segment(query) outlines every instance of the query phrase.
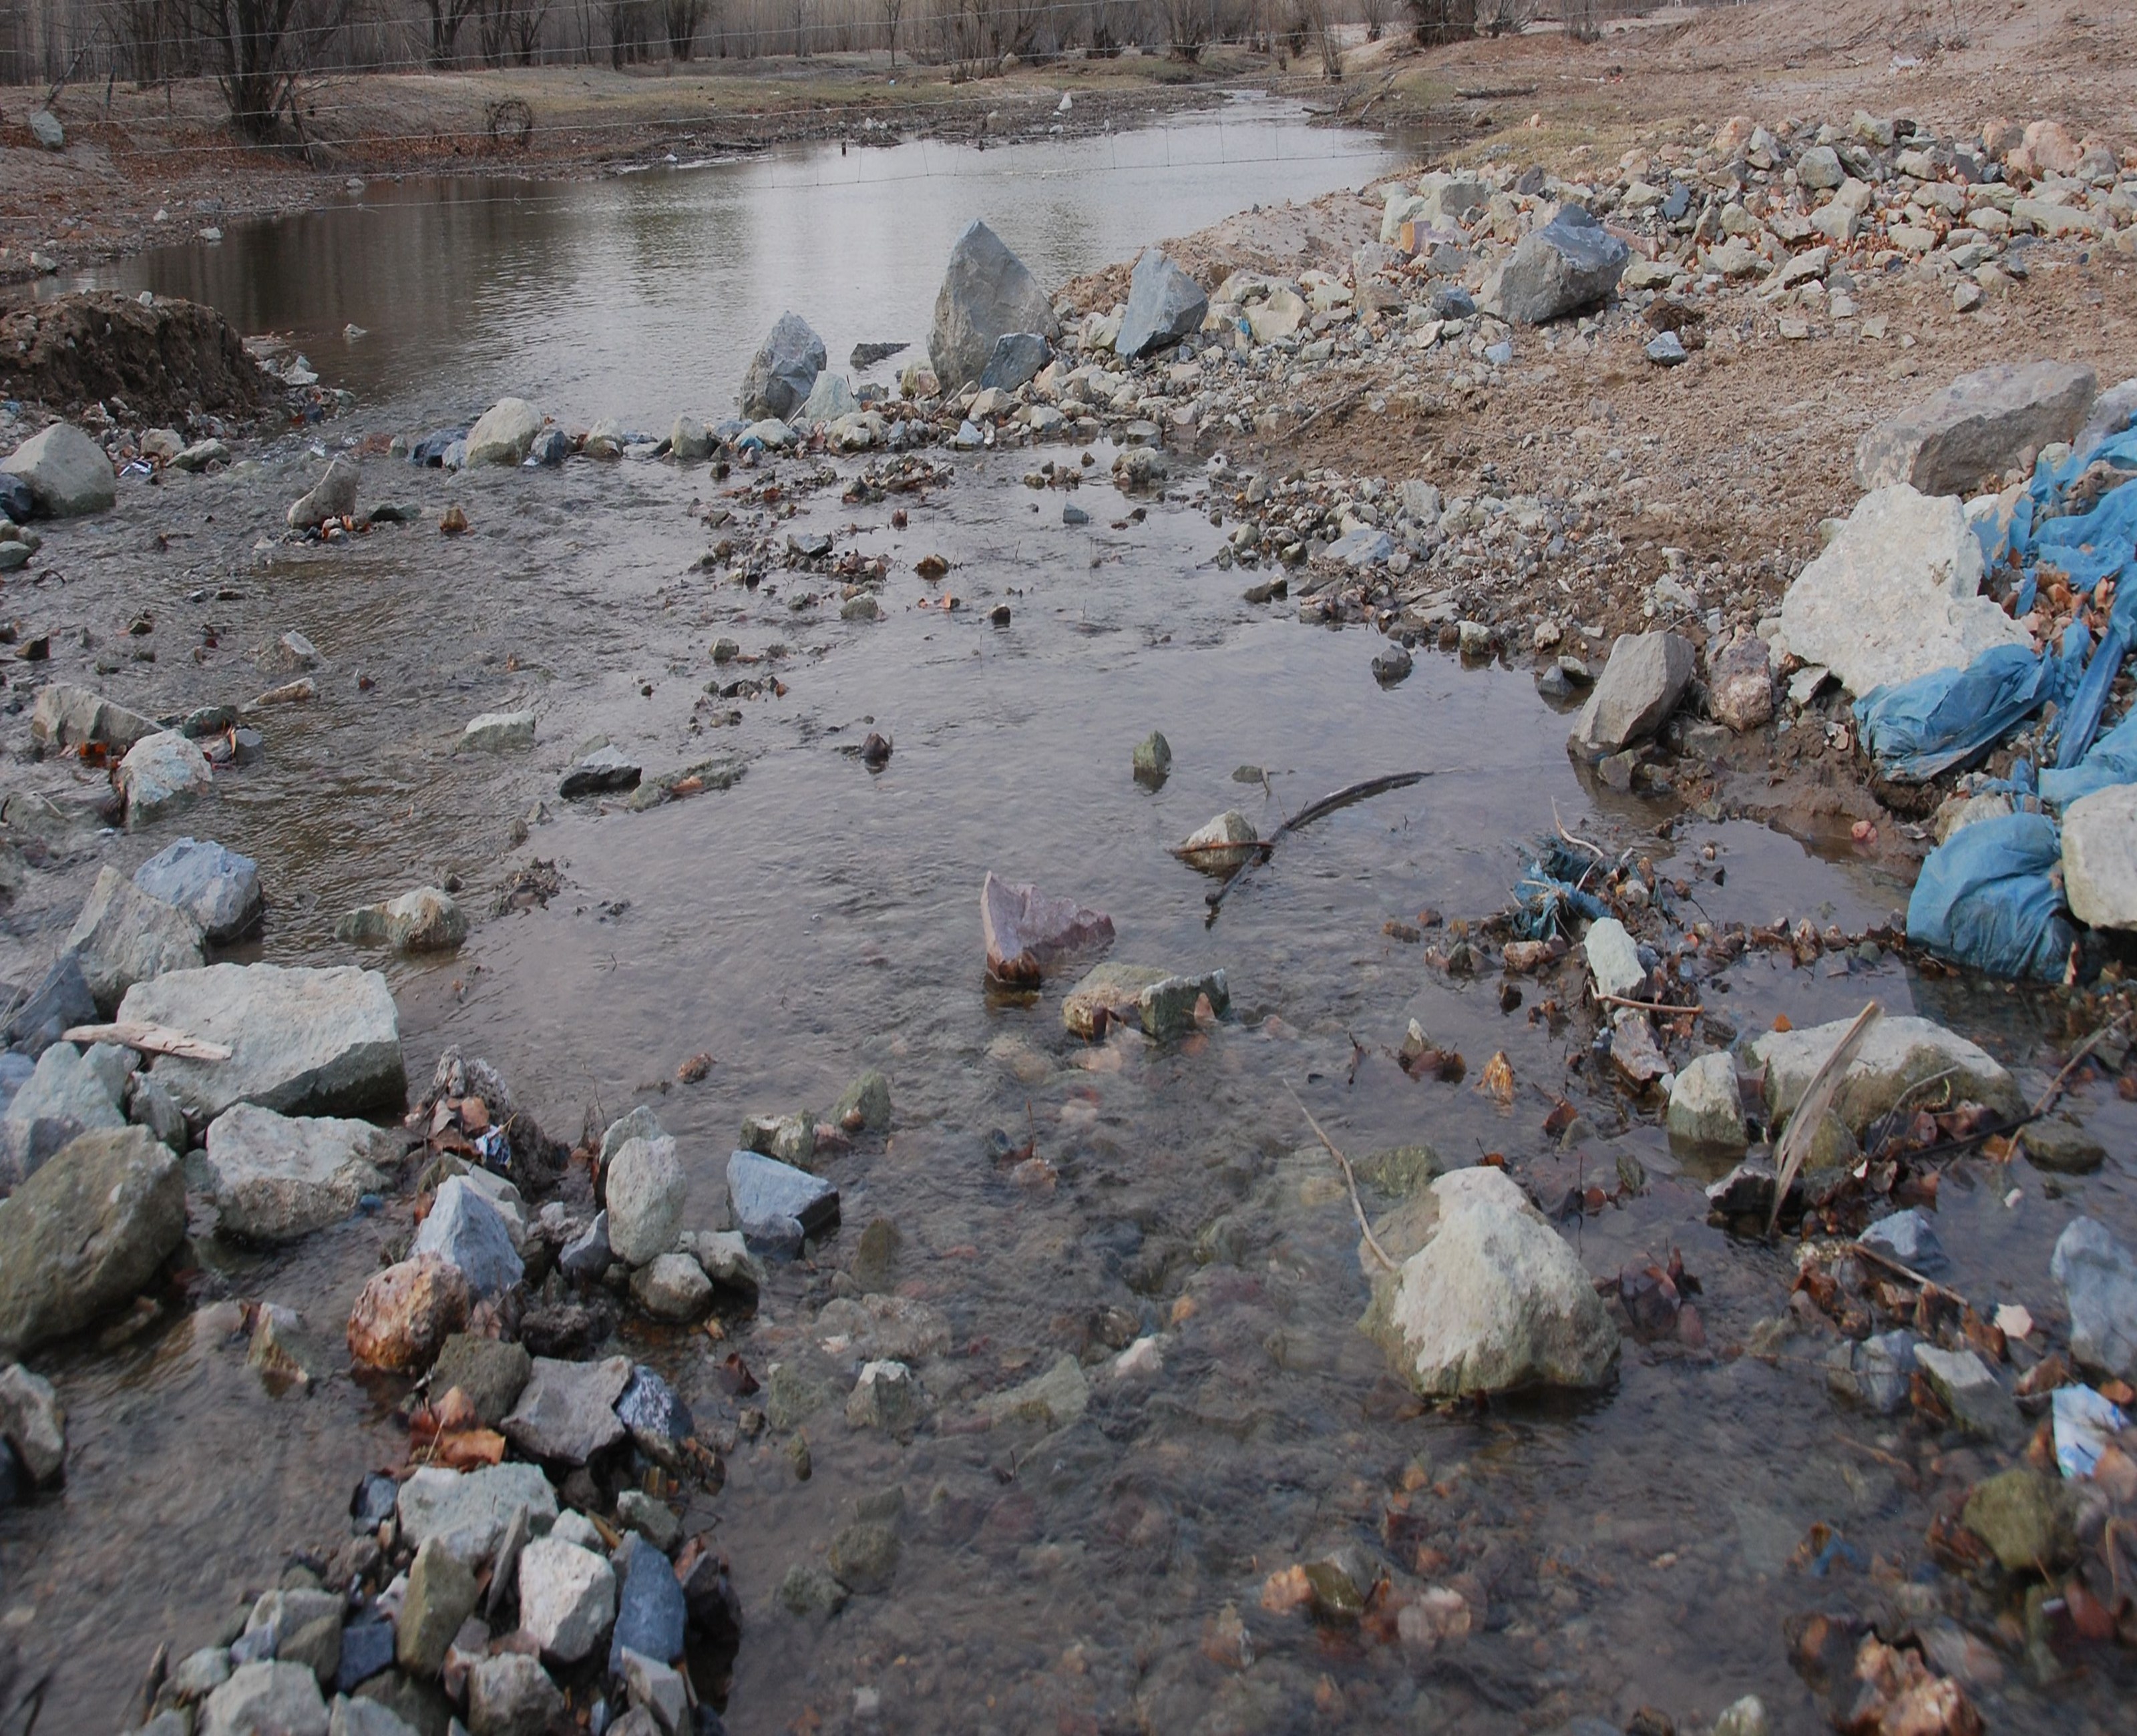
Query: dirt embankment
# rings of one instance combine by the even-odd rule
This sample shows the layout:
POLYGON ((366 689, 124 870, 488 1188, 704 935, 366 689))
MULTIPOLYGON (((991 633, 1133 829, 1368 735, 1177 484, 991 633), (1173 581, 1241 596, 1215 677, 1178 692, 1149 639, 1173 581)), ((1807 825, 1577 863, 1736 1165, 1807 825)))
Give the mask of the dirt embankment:
POLYGON ((240 335, 217 309, 168 298, 148 302, 114 293, 93 293, 18 309, 0 317, 0 394, 60 414, 100 401, 121 419, 182 425, 197 415, 247 417, 261 411, 282 388, 246 351, 240 335))

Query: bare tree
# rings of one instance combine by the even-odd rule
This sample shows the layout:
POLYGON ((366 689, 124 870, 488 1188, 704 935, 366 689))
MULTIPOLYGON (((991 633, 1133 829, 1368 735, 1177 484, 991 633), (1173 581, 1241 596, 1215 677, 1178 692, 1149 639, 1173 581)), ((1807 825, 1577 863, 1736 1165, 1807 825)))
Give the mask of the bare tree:
POLYGON ((1380 41, 1393 12, 1393 0, 1361 0, 1361 11, 1369 42, 1380 41))
POLYGON ((269 137, 285 113, 294 114, 295 85, 308 56, 319 55, 336 22, 346 22, 346 6, 333 21, 321 19, 307 29, 299 17, 299 0, 187 0, 187 22, 224 99, 232 124, 246 138, 258 142, 269 137))
POLYGON ((1415 39, 1420 46, 1436 46, 1468 40, 1476 33, 1477 9, 1477 0, 1406 0, 1413 20, 1415 39))
POLYGON ((1211 33, 1212 17, 1210 0, 1162 0, 1170 57, 1191 64, 1197 61, 1211 33))
POLYGON ((1600 39, 1596 15, 1595 0, 1560 0, 1562 28, 1565 36, 1571 40, 1584 42, 1592 42, 1600 39))
POLYGON ((904 0, 880 0, 881 11, 888 46, 891 67, 895 70, 898 31, 903 12, 904 0))
POLYGON ((424 0, 430 23, 428 61, 436 69, 450 66, 457 56, 457 40, 461 28, 479 9, 483 0, 424 0))
POLYGON ((533 65, 543 24, 548 12, 548 1, 517 0, 517 5, 508 0, 509 34, 514 60, 522 66, 533 65))
POLYGON ((671 59, 685 64, 694 58, 694 41, 706 11, 706 0, 663 0, 664 33, 671 59))

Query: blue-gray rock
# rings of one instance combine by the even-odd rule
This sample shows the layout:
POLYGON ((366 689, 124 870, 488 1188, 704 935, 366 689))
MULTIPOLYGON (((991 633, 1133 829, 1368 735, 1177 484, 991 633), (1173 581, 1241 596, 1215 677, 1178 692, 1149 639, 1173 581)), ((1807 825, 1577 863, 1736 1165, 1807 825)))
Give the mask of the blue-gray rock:
POLYGON ((394 1516, 400 1484, 392 1476, 381 1473, 367 1476, 358 1486, 350 1500, 350 1515, 353 1529, 359 1533, 375 1530, 380 1522, 394 1516))
POLYGON ((648 1367, 639 1365, 634 1367, 630 1382, 613 1407, 618 1418, 630 1432, 640 1449, 662 1463, 671 1466, 679 1462, 680 1445, 693 1432, 693 1420, 686 1405, 662 1377, 648 1367))
POLYGON ((34 512, 35 500, 28 484, 21 478, 6 472, 0 472, 0 513, 17 525, 27 523, 34 512))
POLYGON ((1859 1239, 1863 1245, 1881 1252, 1913 1270, 1927 1274, 1941 1270, 1947 1263, 1940 1242, 1928 1219, 1919 1208, 1911 1208, 1882 1218, 1866 1228, 1859 1239))
POLYGON ((687 1619, 687 1602, 668 1558, 635 1534, 626 1537, 616 1558, 620 1584, 617 1613, 609 1656, 610 1673, 621 1677, 623 1672, 622 1652, 627 1649, 662 1663, 670 1663, 683 1652, 687 1619))
POLYGON ((1434 285, 1427 299, 1427 306, 1431 317, 1443 320, 1467 319, 1474 316, 1477 310, 1476 301, 1468 290, 1458 284, 1443 283, 1434 285))
POLYGON ((56 1152, 86 1131, 123 1127, 126 1121, 105 1079, 71 1043, 56 1043, 46 1048, 0 1118, 0 1184, 18 1184, 37 1172, 56 1152))
POLYGON ((598 1212, 587 1228, 563 1247, 558 1256, 558 1266, 567 1276, 578 1282, 596 1282, 607 1271, 614 1257, 608 1239, 606 1212, 598 1212))
POLYGON ((2063 1289, 2071 1320, 2071 1345, 2074 1359, 2083 1366, 2125 1379, 2137 1378, 2137 1257, 2099 1222, 2082 1216, 2069 1224, 2058 1238, 2052 1259, 2052 1273, 2063 1289))
POLYGON ((1132 359, 1187 337, 1199 329, 1209 306, 1206 294, 1185 272, 1156 248, 1148 248, 1140 256, 1132 272, 1126 309, 1115 342, 1116 353, 1132 359))
POLYGON ((1628 247, 1582 208, 1568 205, 1547 224, 1524 237, 1488 285, 1482 305, 1513 323, 1539 324, 1600 304, 1610 294, 1631 255, 1628 247))
POLYGON ((1682 182, 1672 182, 1668 192, 1659 209, 1663 220, 1674 223, 1683 218, 1688 212, 1692 197, 1691 189, 1682 182))
POLYGON ((1326 557, 1353 569, 1385 564, 1394 555, 1394 543, 1388 533, 1374 527, 1361 525, 1343 535, 1326 550, 1326 557))
POLYGON ((392 1623, 374 1611, 368 1611, 343 1628, 340 1655, 333 1684, 338 1693, 348 1694, 394 1662, 395 1632, 392 1623))
POLYGON ((839 1190, 827 1180, 770 1158, 738 1150, 730 1155, 728 1173, 728 1194, 736 1224, 748 1242, 779 1253, 797 1252, 806 1237, 826 1228, 838 1218, 839 1190))
POLYGON ((551 427, 543 430, 535 436, 523 462, 524 468, 560 467, 572 454, 574 448, 570 436, 559 428, 551 427))
POLYGON ((4 1116, 6 1110, 21 1088, 34 1075, 35 1062, 29 1055, 17 1051, 9 1051, 0 1054, 0 1116, 4 1116))
POLYGON ((190 914, 211 942, 226 942, 245 933, 259 917, 263 901, 256 862, 215 842, 182 838, 151 858, 135 871, 133 883, 139 890, 190 914))
POLYGON ((931 363, 944 391, 953 392, 978 380, 993 354, 996 341, 1006 333, 1036 333, 1051 341, 1059 332, 1049 299, 1020 260, 983 221, 975 221, 961 233, 952 249, 936 303, 928 345, 931 363))
POLYGON ((1008 333, 998 338, 977 383, 983 388, 995 388, 1011 392, 1031 381, 1052 359, 1053 351, 1045 337, 1035 333, 1008 333))
POLYGON ((1681 365, 1688 361, 1688 353, 1678 333, 1673 331, 1666 331, 1658 333, 1645 345, 1643 353, 1649 362, 1666 367, 1681 365))
POLYGON ((453 1176, 439 1187, 431 1206, 411 1247, 411 1257, 430 1252, 440 1255, 462 1271, 472 1294, 479 1298, 497 1296, 519 1283, 525 1272, 502 1213, 461 1176, 453 1176))
POLYGON ((64 1147, 0 1205, 0 1356, 9 1356, 85 1328, 103 1312, 131 1301, 185 1238, 183 1174, 174 1155, 139 1127, 85 1133, 64 1147))
POLYGON ((559 795, 567 799, 588 795, 626 790, 636 787, 642 776, 642 766, 611 745, 604 743, 583 755, 566 771, 559 784, 559 795))
POLYGON ((39 515, 55 518, 79 516, 109 510, 116 502, 115 477, 110 458, 94 439, 72 425, 62 422, 51 425, 20 444, 0 464, 0 471, 17 477, 28 487, 39 515))
POLYGON ((530 1456, 572 1465, 582 1465, 621 1437, 626 1429, 613 1408, 630 1382, 632 1366, 628 1358, 616 1355, 597 1362, 575 1363, 543 1357, 534 1358, 531 1374, 514 1409, 500 1426, 506 1437, 530 1456))
POLYGON ((827 353, 821 339, 801 317, 790 311, 781 314, 746 372, 737 401, 744 419, 753 421, 771 417, 786 421, 806 401, 818 375, 826 364, 827 353))
POLYGON ((107 866, 101 869, 67 939, 68 948, 80 956, 85 977, 100 1010, 114 1010, 129 988, 171 970, 198 968, 205 962, 205 939, 199 924, 187 913, 139 889, 115 868, 107 866))
POLYGON ((1828 1386, 1833 1394, 1880 1415, 1895 1415, 1910 1406, 1911 1377, 1916 1368, 1914 1335, 1900 1329, 1872 1337, 1860 1343, 1843 1342, 1826 1355, 1828 1386))
POLYGON ((436 468, 443 466, 449 449, 465 440, 470 425, 433 431, 418 440, 410 448, 409 462, 418 466, 436 468))

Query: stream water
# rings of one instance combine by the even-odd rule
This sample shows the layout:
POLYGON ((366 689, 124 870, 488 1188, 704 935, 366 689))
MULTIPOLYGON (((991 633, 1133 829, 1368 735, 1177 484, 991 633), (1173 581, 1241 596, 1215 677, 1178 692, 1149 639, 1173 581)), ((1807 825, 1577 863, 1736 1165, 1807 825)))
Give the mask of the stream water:
MULTIPOLYGON (((1527 839, 1665 814, 1584 783, 1526 673, 1420 654, 1415 673, 1385 690, 1371 678, 1373 635, 1305 627, 1210 563, 1223 532, 1182 502, 1142 519, 1101 479, 1076 492, 1088 526, 1064 524, 1059 494, 1022 484, 1021 453, 959 460, 956 484, 908 500, 841 506, 836 484, 792 490, 791 522, 892 562, 885 620, 839 619, 836 585, 789 573, 752 591, 695 569, 707 540, 694 509, 717 497, 704 470, 576 461, 560 471, 457 477, 369 460, 365 498, 466 505, 470 535, 441 540, 428 525, 255 552, 319 461, 289 436, 214 477, 132 485, 114 515, 55 532, 67 608, 113 633, 153 610, 166 655, 130 677, 128 701, 153 710, 260 686, 242 649, 297 627, 328 659, 314 703, 268 716, 269 753, 182 824, 112 841, 128 868, 183 829, 260 858, 273 907, 258 955, 285 963, 343 962, 338 911, 458 873, 477 915, 530 856, 564 881, 548 905, 483 919, 442 961, 374 959, 395 990, 412 1079, 449 1043, 489 1058, 553 1131, 646 1101, 679 1137, 695 1223, 723 1222, 725 1156, 742 1115, 821 1108, 868 1066, 890 1076, 897 1125, 832 1163, 845 1225, 811 1262, 777 1269, 755 1316, 703 1336, 626 1328, 630 1352, 668 1372, 703 1425, 734 1420, 715 1362, 735 1351, 800 1398, 814 1473, 797 1479, 791 1427, 743 1441, 688 1511, 728 1555, 747 1610, 728 1720, 735 1731, 1501 1731, 1639 1708, 1706 1719, 1755 1691, 1777 1729, 1822 1728, 1824 1714, 1788 1665, 1782 1618, 1935 1571, 1921 1534, 1950 1495, 1995 1466, 1906 1423, 1837 1410, 1799 1335, 1776 1356, 1740 1354, 1754 1325, 1787 1311, 1786 1251, 1735 1244, 1706 1223, 1704 1183, 1651 1119, 1579 1087, 1599 1132, 1577 1158, 1542 1130, 1572 1037, 1383 931, 1428 907, 1472 920, 1502 907, 1527 839), (1589 1272, 1673 1248, 1702 1281, 1708 1350, 1627 1345, 1615 1386, 1583 1399, 1420 1415, 1356 1325, 1367 1296, 1349 1201, 1289 1097, 1295 1089, 1346 1152, 1428 1142, 1452 1165, 1498 1153, 1541 1185, 1643 1165, 1648 1185, 1568 1228, 1589 1272), (1107 911, 1114 957, 1229 974, 1235 1015, 1176 1047, 1064 1033, 1061 985, 1010 999, 982 980, 978 887, 989 868, 1107 911), (845 1423, 851 1348, 812 1330, 866 1225, 899 1233, 894 1268, 871 1280, 943 1310, 952 1344, 924 1369, 935 1419, 904 1445, 845 1423), (1476 1629, 1424 1657, 1258 1606, 1271 1572, 1334 1548, 1361 1547, 1422 1578, 1459 1576, 1476 1629), (1212 925, 1207 882, 1166 853, 1212 813, 1242 806, 1264 829, 1313 797, 1375 773, 1434 774, 1290 839, 1212 925), (560 802, 554 783, 596 733, 655 770, 728 752, 747 766, 735 787, 640 815, 560 802), (778 1602, 858 1504, 896 1490, 902 1554, 888 1593, 797 1617, 778 1602), (973 1429, 978 1400, 1073 1354, 1091 1383, 1086 1414, 1067 1427, 973 1429), (710 646, 778 647, 784 697, 710 704, 710 646), (531 756, 504 761, 451 752, 474 714, 524 703, 541 715, 531 756), (1468 1058, 1470 1082, 1410 1080, 1390 1053, 1415 1019, 1468 1058), (1205 1638, 1229 1604, 1252 1635, 1245 1669, 1218 1661, 1205 1638), (1791 1563, 1819 1522, 1855 1553, 1815 1579, 1791 1563), (1123 1374, 1110 1355, 1125 1324, 1160 1337, 1156 1370, 1123 1374), (1153 727, 1176 754, 1156 789, 1129 775, 1132 745, 1153 727), (1510 1110, 1473 1088, 1497 1049, 1520 1088, 1510 1110), (879 773, 849 751, 869 727, 896 750, 879 773), (953 564, 944 586, 924 586, 913 562, 938 552, 953 564), (1031 1140, 1044 1172, 995 1155, 1031 1140), (687 1058, 708 1052, 704 1081, 675 1083, 687 1058)), ((936 211, 878 231, 796 213, 746 263, 695 229, 722 178, 776 177, 776 163, 524 195, 531 204, 418 197, 328 295, 297 237, 342 225, 353 237, 378 219, 368 208, 293 225, 280 275, 240 318, 325 333, 346 317, 374 334, 314 356, 368 398, 349 435, 514 387, 568 414, 705 407, 738 371, 738 349, 791 299, 836 350, 859 337, 921 335, 922 290, 963 213, 995 210, 938 177, 900 184, 936 211), (796 237, 910 263, 834 280, 796 237), (442 265, 470 221, 496 270, 442 265), (750 287, 737 314, 701 275, 750 287)), ((63 1490, 0 1515, 0 1634, 52 1670, 51 1731, 116 1729, 151 1653, 207 1643, 292 1553, 339 1541, 350 1488, 406 1452, 395 1392, 335 1375, 308 1396, 270 1397, 242 1347, 167 1305, 32 1363, 58 1384, 73 1448, 63 1490)), ((2076 1208, 2127 1238, 2137 1106, 2081 1102, 2108 1167, 2057 1190, 1976 1160, 1948 1175, 1937 1205, 1951 1281, 1977 1303, 2055 1310, 2047 1251, 2076 1208)), ((1808 916, 1859 927, 1906 893, 1744 823, 1688 823, 1652 848, 1716 922, 1808 916)), ((2025 997, 1920 983, 1891 960, 1839 976, 1750 956, 1717 1002, 1742 1029, 1851 1015, 1868 996, 1947 1020, 2022 1068, 2039 1053, 2025 997)), ((406 1227, 406 1200, 268 1257, 208 1249, 207 1290, 285 1303, 337 1341, 350 1300, 406 1227)), ((1210 173, 1203 205, 1132 219, 1100 180, 1071 232, 1033 208, 1035 167, 1001 216, 1044 276, 1087 265, 1258 196, 1253 175, 1210 173)), ((2122 1714, 2094 1678, 2037 1690, 2017 1665, 1975 1689, 1998 1729, 2106 1730, 2122 1714)), ((8 944, 56 942, 82 888, 17 911, 8 944)), ((222 262, 283 246, 238 231, 222 262)), ((172 289, 178 258, 125 269, 172 289)))

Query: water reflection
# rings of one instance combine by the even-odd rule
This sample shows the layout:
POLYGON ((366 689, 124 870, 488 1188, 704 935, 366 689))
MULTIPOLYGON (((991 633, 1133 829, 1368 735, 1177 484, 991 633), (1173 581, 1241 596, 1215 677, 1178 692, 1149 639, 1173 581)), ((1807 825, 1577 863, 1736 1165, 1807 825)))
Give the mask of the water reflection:
POLYGON ((812 143, 757 156, 574 185, 474 176, 377 182, 346 203, 279 221, 229 226, 224 242, 165 247, 67 284, 144 289, 215 304, 246 332, 293 332, 326 377, 372 401, 409 399, 441 416, 516 391, 566 419, 616 416, 638 427, 660 428, 679 411, 713 416, 728 407, 748 356, 777 314, 791 306, 810 318, 838 359, 861 340, 923 343, 945 257, 957 232, 976 216, 988 220, 1049 286, 1245 208, 1365 184, 1396 161, 1372 135, 1311 128, 1299 106, 1243 95, 1222 108, 1137 131, 979 148, 928 140, 847 153, 812 143), (352 323, 372 335, 353 343, 341 335, 352 323))

